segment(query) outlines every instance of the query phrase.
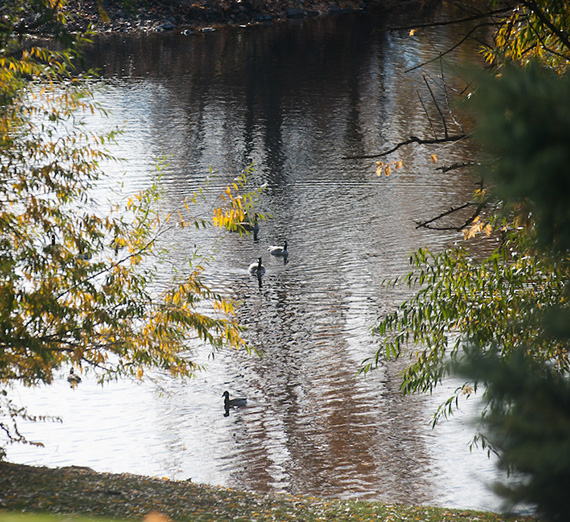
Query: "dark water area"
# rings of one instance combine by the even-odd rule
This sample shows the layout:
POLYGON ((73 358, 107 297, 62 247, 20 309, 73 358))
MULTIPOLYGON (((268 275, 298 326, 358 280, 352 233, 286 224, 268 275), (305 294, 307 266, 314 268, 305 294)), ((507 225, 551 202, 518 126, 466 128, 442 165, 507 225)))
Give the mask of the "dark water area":
POLYGON ((467 449, 474 432, 469 417, 477 408, 476 402, 465 404, 457 417, 432 431, 430 423, 435 408, 457 385, 448 381, 432 396, 402 397, 399 376, 407 360, 385 363, 366 377, 358 373, 364 359, 373 355, 379 344, 370 332, 378 317, 390 311, 408 294, 405 288, 382 289, 381 281, 407 273, 409 253, 424 245, 439 250, 459 237, 451 232, 431 232, 417 227, 415 221, 430 218, 469 196, 474 184, 465 173, 437 171, 435 167, 471 158, 469 144, 460 142, 434 151, 426 147, 402 147, 388 159, 405 165, 387 177, 377 177, 375 159, 345 159, 383 151, 411 135, 432 136, 432 124, 441 135, 437 110, 427 86, 442 109, 448 106, 443 84, 450 90, 463 88, 453 75, 457 68, 477 59, 474 48, 463 47, 448 57, 444 70, 438 62, 419 70, 405 72, 455 44, 462 36, 449 26, 432 30, 424 37, 411 37, 408 31, 382 31, 382 26, 404 24, 411 14, 398 15, 360 15, 305 20, 185 36, 181 34, 112 36, 98 38, 89 53, 91 64, 101 70, 99 101, 110 110, 110 117, 86 122, 95 132, 118 124, 124 131, 114 152, 126 161, 105 167, 111 178, 100 189, 102 197, 117 178, 122 180, 127 194, 150 184, 157 157, 168 157, 162 172, 165 213, 180 210, 186 197, 205 184, 213 194, 253 162, 254 170, 247 178, 250 188, 266 187, 258 208, 273 217, 262 224, 258 239, 215 231, 175 230, 163 240, 173 263, 180 261, 196 246, 215 255, 205 274, 210 286, 237 299, 239 320, 248 327, 246 338, 266 355, 262 358, 222 352, 210 357, 209 350, 195 345, 196 361, 208 367, 193 380, 183 382, 155 372, 145 383, 118 382, 101 387, 87 377, 77 390, 69 390, 64 379, 49 388, 19 391, 21 399, 32 410, 64 417, 61 425, 28 425, 28 435, 45 441, 45 449, 10 447, 8 457, 13 461, 49 465, 86 465, 100 471, 131 472, 262 491, 498 510, 498 501, 486 487, 497 475, 484 453, 467 449), (249 405, 224 416, 222 392, 227 389, 232 396, 247 396, 249 405), (289 241, 289 262, 268 255, 267 246, 289 241), (246 268, 261 255, 268 271, 260 284, 246 268), (430 154, 438 152, 437 165, 430 162, 430 154))

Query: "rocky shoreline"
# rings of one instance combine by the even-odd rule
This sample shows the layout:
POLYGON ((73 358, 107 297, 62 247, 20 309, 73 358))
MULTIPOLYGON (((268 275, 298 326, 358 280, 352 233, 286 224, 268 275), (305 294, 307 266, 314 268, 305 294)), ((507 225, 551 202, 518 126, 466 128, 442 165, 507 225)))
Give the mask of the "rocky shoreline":
POLYGON ((74 19, 69 25, 72 31, 83 32, 90 26, 96 33, 115 33, 138 32, 156 33, 176 30, 187 33, 227 25, 234 25, 268 23, 290 19, 320 16, 335 16, 378 9, 387 9, 410 2, 399 0, 148 0, 130 8, 124 7, 130 3, 117 0, 104 0, 99 7, 98 0, 70 0, 67 9, 74 19))

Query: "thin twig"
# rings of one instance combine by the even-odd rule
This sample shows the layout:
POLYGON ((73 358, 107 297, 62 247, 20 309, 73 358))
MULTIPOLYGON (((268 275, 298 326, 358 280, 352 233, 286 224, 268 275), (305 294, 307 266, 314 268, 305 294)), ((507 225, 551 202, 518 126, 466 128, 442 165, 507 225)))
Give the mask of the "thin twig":
POLYGON ((437 139, 437 134, 434 126, 430 116, 424 103, 419 91, 417 92, 419 100, 425 113, 429 123, 432 129, 433 134, 435 139, 437 139))
POLYGON ((454 164, 446 166, 438 167, 434 170, 438 170, 444 173, 451 171, 474 166, 479 165, 479 163, 471 161, 467 162, 455 163, 454 164))
POLYGON ((439 227, 429 226, 429 224, 453 213, 457 212, 475 204, 472 202, 467 202, 459 207, 453 208, 425 222, 416 222, 416 228, 425 228, 430 230, 447 231, 451 230, 459 232, 460 231, 471 225, 480 214, 485 206, 485 202, 479 203, 473 214, 460 226, 453 226, 439 227))
POLYGON ((435 97, 430 85, 426 78, 425 74, 424 73, 423 78, 425 83, 429 91, 436 108, 440 115, 444 129, 444 134, 447 139, 448 136, 448 131, 447 126, 444 115, 443 114, 435 97))
POLYGON ((421 63, 404 71, 406 73, 410 72, 429 64, 442 58, 453 51, 460 46, 477 30, 483 27, 490 25, 496 25, 496 23, 492 22, 494 23, 481 24, 474 27, 459 41, 450 48, 431 59, 421 63))
POLYGON ((428 28, 438 26, 444 26, 465 23, 486 18, 490 18, 496 15, 501 15, 513 11, 515 7, 513 6, 470 16, 460 19, 435 22, 405 26, 391 27, 382 30, 387 31, 391 31, 406 30, 428 28))
MULTIPOLYGON (((472 202, 468 202, 458 207, 452 208, 448 210, 429 220, 422 222, 416 222, 417 228, 424 227, 428 228, 426 226, 449 215, 464 209, 475 204, 472 202)), ((455 230, 455 227, 451 228, 455 230)))
POLYGON ((445 99, 448 112, 452 122, 463 132, 464 132, 463 126, 456 120, 455 116, 451 107, 450 100, 448 94, 448 89, 445 77, 443 65, 443 60, 440 63, 440 73, 441 79, 443 86, 442 91, 443 89, 443 94, 445 99))
POLYGON ((345 156, 341 158, 345 160, 358 159, 373 159, 386 156, 396 151, 401 147, 415 143, 421 145, 435 145, 460 141, 468 137, 468 134, 459 134, 461 135, 449 136, 447 138, 433 139, 422 139, 412 135, 409 139, 399 143, 397 145, 386 151, 381 153, 366 155, 345 156))

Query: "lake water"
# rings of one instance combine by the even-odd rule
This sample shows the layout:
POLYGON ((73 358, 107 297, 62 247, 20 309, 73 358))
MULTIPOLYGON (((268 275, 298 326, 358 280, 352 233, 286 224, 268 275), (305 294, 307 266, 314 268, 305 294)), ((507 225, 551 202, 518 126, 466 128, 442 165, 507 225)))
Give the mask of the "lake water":
MULTIPOLYGON (((392 17, 350 16, 305 20, 192 35, 114 36, 100 39, 89 54, 94 65, 101 68, 99 100, 111 111, 110 118, 87 121, 94 130, 121 124, 125 132, 114 151, 126 161, 106 168, 111 184, 121 177, 126 194, 149 184, 157 157, 169 158, 163 171, 164 211, 180 210, 184 198, 203 185, 211 167, 216 173, 209 186, 215 191, 253 162, 256 170, 248 177, 248 187, 267 186, 258 207, 273 217, 262 224, 259 240, 211 231, 176 230, 164 240, 174 263, 191 253, 195 244, 216 255, 206 274, 209 284, 239 300, 239 320, 248 327, 246 337, 266 354, 264 358, 221 352, 210 358, 209 350, 197 347, 196 360, 208 367, 193 380, 179 381, 154 371, 145 382, 120 381, 100 387, 88 375, 74 391, 63 378, 49 387, 16 390, 16 397, 33 412, 60 416, 64 422, 22 425, 29 438, 43 441, 45 448, 8 447, 8 460, 47 466, 82 465, 100 471, 125 472, 182 479, 248 490, 497 510, 500 503, 487 487, 498 475, 482 451, 469 452, 475 403, 465 405, 456 418, 432 430, 429 422, 436 406, 458 385, 450 381, 433 396, 403 397, 399 390, 399 373, 406 361, 386 364, 366 376, 357 375, 362 361, 377 350, 370 329, 381 314, 391 311, 406 294, 405 289, 382 290, 381 281, 406 273, 408 254, 422 245, 441 249, 458 235, 417 229, 415 220, 428 219, 466 198, 474 188, 471 180, 455 171, 445 173, 430 162, 430 153, 438 153, 438 166, 469 158, 467 143, 439 149, 403 147, 389 159, 403 161, 405 166, 388 177, 376 177, 373 159, 348 160, 342 158, 379 152, 412 135, 431 136, 425 105, 437 126, 437 116, 426 85, 427 79, 441 108, 445 108, 440 65, 405 72, 457 42, 460 36, 450 27, 433 30, 425 38, 410 37, 408 31, 380 32, 382 25, 408 23, 410 12, 392 17), (227 389, 232 396, 247 396, 248 406, 224 416, 222 392, 227 389), (289 263, 267 256, 267 246, 289 243, 289 263), (246 268, 261 255, 267 270, 261 286, 246 268)), ((472 60, 475 51, 465 48, 447 57, 449 67, 472 60)), ((448 69, 444 70, 448 89, 457 88, 448 69)))

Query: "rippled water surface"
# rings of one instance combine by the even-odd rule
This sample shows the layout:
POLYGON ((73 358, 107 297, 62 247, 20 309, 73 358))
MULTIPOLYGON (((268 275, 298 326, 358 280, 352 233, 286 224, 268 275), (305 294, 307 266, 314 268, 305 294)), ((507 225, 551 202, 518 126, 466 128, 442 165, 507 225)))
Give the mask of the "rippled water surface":
MULTIPOLYGON (((405 167, 388 177, 376 177, 374 159, 346 160, 346 156, 372 154, 410 136, 431 133, 422 105, 431 106, 424 73, 443 107, 446 99, 437 88, 441 72, 438 64, 418 72, 404 72, 459 40, 448 27, 419 40, 404 32, 380 32, 384 19, 357 16, 310 20, 252 28, 234 28, 200 35, 114 36, 95 42, 90 59, 102 71, 100 100, 111 112, 110 118, 87 122, 96 130, 121 124, 125 132, 114 152, 126 161, 105 167, 111 179, 101 187, 101 199, 119 177, 127 194, 150 183, 156 159, 165 155, 163 211, 180 210, 184 199, 203 184, 211 168, 216 172, 207 188, 214 192, 251 163, 255 166, 247 186, 268 186, 258 205, 273 218, 262 224, 259 239, 177 229, 164 241, 175 263, 198 246, 217 253, 206 274, 210 285, 238 299, 240 320, 248 327, 247 338, 266 354, 261 358, 221 352, 210 358, 208 350, 197 347, 196 360, 208 368, 191 381, 179 381, 156 373, 143 383, 119 382, 100 387, 88 375, 77 389, 71 391, 64 379, 47 388, 17 390, 17 397, 34 412, 61 416, 63 423, 25 425, 26 434, 45 443, 45 449, 9 447, 8 457, 13 461, 54 466, 83 465, 102 471, 139 473, 262 491, 494 509, 499 505, 484 483, 496 478, 491 464, 481 452, 467 450, 474 430, 469 422, 470 405, 458 418, 432 431, 429 423, 435 407, 455 386, 450 382, 433 397, 403 397, 398 388, 403 362, 385 364, 367 376, 357 375, 361 362, 377 349, 369 328, 406 295, 403 288, 388 292, 380 288, 382 280, 406 273, 408 253, 425 244, 438 249, 456 237, 416 228, 415 220, 430 218, 453 205, 472 190, 472 183, 457 173, 437 171, 429 159, 430 149, 402 148, 391 159, 404 161, 405 167), (248 406, 224 416, 222 393, 248 397, 248 406), (247 266, 261 255, 268 271, 261 284, 247 273, 247 266), (289 241, 289 263, 268 256, 267 246, 289 241)), ((438 165, 463 160, 469 155, 463 144, 438 150, 438 165)), ((451 64, 469 60, 469 50, 449 57, 451 64)), ((390 22, 404 23, 408 14, 390 22)))

